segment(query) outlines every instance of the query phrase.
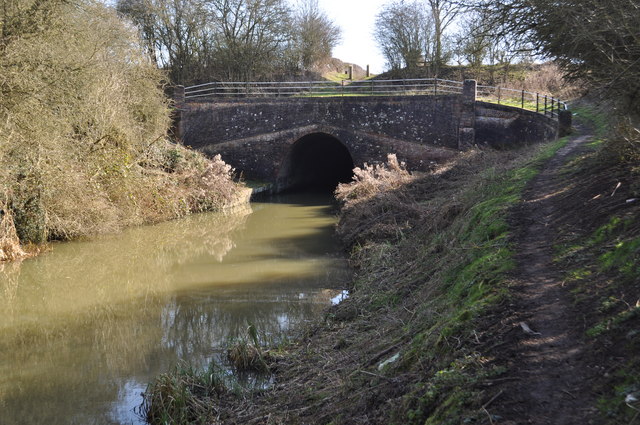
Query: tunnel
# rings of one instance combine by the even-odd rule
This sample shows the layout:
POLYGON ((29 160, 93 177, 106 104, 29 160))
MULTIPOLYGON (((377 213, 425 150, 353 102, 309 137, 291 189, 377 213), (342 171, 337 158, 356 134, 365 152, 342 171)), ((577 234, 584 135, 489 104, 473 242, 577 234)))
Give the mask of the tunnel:
POLYGON ((352 181, 354 162, 348 149, 337 138, 325 133, 313 133, 303 136, 294 143, 287 158, 281 168, 278 179, 280 188, 290 190, 323 191, 333 191, 339 183, 352 181))

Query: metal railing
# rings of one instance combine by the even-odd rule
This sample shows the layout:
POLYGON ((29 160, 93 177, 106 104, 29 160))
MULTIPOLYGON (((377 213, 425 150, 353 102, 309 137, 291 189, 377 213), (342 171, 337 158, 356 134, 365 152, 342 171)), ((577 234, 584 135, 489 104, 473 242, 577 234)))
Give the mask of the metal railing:
POLYGON ((453 81, 432 78, 430 79, 375 80, 350 81, 345 80, 340 83, 325 81, 275 82, 215 82, 185 87, 185 99, 231 97, 288 97, 297 96, 301 97, 312 96, 316 97, 327 96, 373 96, 396 95, 424 95, 461 94, 463 82, 453 81))
MULTIPOLYGON (((210 98, 247 98, 300 97, 371 96, 414 95, 435 95, 462 94, 463 88, 463 82, 432 78, 426 79, 372 80, 351 81, 345 80, 340 83, 329 81, 263 82, 214 82, 196 85, 184 88, 184 100, 194 100, 210 98)), ((521 90, 492 86, 478 85, 476 99, 484 101, 518 107, 524 109, 555 117, 560 110, 567 109, 567 104, 552 96, 521 90)))
POLYGON ((501 87, 478 85, 476 98, 477 100, 517 107, 523 109, 532 111, 553 117, 556 117, 559 111, 568 109, 567 104, 560 100, 549 95, 544 95, 539 93, 501 87))

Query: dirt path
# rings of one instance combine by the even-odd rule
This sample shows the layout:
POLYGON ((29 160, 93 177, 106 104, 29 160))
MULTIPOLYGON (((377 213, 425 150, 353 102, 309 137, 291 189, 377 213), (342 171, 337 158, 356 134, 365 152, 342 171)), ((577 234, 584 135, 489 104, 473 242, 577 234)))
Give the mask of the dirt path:
MULTIPOLYGON (((559 213, 559 204, 564 186, 560 174, 561 168, 590 136, 576 136, 546 164, 542 171, 530 184, 521 207, 514 213, 513 220, 520 230, 517 240, 517 260, 518 264, 513 291, 515 295, 514 313, 508 320, 510 330, 505 337, 510 341, 502 347, 500 356, 508 363, 510 380, 501 387, 491 412, 498 423, 507 424, 587 424, 596 416, 592 408, 595 396, 590 390, 590 378, 594 373, 585 356, 584 329, 580 312, 575 311, 572 294, 563 286, 562 271, 555 268, 552 259, 552 251, 556 236, 555 220, 559 213)), ((577 209, 582 204, 576 203, 577 209)))

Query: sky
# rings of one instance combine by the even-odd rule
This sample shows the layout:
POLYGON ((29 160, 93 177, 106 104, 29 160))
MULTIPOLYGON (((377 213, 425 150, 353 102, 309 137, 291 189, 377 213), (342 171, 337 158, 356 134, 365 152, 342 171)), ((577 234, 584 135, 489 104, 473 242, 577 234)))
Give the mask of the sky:
POLYGON ((372 73, 382 73, 385 69, 385 61, 378 49, 372 35, 376 15, 383 4, 390 0, 317 0, 320 7, 334 23, 342 29, 342 42, 333 50, 333 56, 345 62, 354 63, 364 68, 369 64, 372 73))

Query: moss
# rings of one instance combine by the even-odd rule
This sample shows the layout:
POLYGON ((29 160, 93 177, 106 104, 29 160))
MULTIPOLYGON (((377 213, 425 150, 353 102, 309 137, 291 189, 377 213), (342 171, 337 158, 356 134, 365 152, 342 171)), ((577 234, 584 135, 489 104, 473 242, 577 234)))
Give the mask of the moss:
POLYGON ((613 269, 629 279, 640 275, 640 237, 632 239, 620 241, 611 249, 607 252, 601 255, 599 259, 601 266, 604 270, 608 271, 613 269))

